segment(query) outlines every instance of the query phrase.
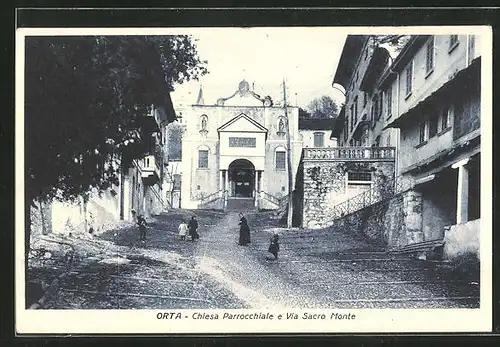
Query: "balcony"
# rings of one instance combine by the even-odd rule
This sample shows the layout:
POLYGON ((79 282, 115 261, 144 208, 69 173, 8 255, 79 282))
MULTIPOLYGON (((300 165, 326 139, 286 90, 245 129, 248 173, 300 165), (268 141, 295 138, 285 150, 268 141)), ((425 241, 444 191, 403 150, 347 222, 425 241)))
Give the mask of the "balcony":
POLYGON ((141 176, 143 180, 146 185, 153 185, 159 181, 160 177, 160 169, 154 155, 148 155, 139 161, 140 165, 141 172, 141 176))
POLYGON ((310 161, 350 161, 348 160, 357 161, 393 161, 395 158, 395 147, 335 147, 331 148, 303 148, 303 159, 310 161))

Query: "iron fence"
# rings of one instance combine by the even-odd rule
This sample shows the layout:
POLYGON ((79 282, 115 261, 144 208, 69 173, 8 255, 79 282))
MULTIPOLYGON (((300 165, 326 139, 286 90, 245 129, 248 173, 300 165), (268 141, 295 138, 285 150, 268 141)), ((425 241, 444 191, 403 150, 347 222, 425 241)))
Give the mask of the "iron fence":
POLYGON ((414 185, 413 181, 407 177, 399 176, 391 182, 381 187, 374 187, 364 192, 354 196, 334 206, 332 210, 333 220, 340 218, 374 204, 390 198, 405 191, 412 189, 414 185))

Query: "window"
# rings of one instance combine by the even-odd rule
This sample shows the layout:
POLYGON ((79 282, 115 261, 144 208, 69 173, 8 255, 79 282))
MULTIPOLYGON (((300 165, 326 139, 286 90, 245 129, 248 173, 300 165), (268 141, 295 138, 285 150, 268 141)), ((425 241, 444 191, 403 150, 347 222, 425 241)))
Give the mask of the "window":
POLYGON ((407 98, 412 92, 413 72, 413 61, 406 67, 405 72, 405 76, 406 86, 405 90, 407 98))
POLYGON ((364 192, 368 191, 371 187, 371 172, 347 172, 347 194, 350 196, 356 196, 364 192))
POLYGON ((386 139, 386 146, 389 147, 391 146, 391 134, 388 134, 387 138, 386 139))
POLYGON ((379 147, 380 145, 381 136, 380 135, 376 137, 374 145, 376 146, 374 147, 379 147))
POLYGON ((425 142, 427 139, 427 129, 426 122, 424 122, 420 124, 419 129, 419 142, 420 144, 425 142))
POLYGON ((459 40, 458 39, 458 35, 450 35, 450 39, 449 50, 450 54, 458 44, 459 40))
POLYGON ((438 119, 437 114, 434 114, 430 117, 429 122, 429 138, 431 138, 435 136, 437 134, 438 130, 438 119))
POLYGON ((389 87, 386 93, 387 97, 387 118, 390 118, 392 115, 392 87, 389 87))
POLYGON ((377 120, 380 119, 381 115, 382 115, 383 105, 383 93, 380 93, 379 98, 379 106, 377 111, 379 112, 376 114, 376 118, 377 120))
POLYGON ((371 117, 372 120, 375 120, 379 118, 380 107, 379 100, 379 95, 375 95, 372 100, 371 117))
POLYGON ((348 172, 348 180, 351 181, 371 181, 371 173, 369 172, 348 172))
POLYGON ((356 124, 358 120, 358 97, 356 96, 354 100, 354 123, 356 124))
POLYGON ((353 129, 354 123, 354 104, 352 104, 350 108, 350 131, 354 130, 353 129))
POLYGON ((324 133, 322 132, 315 132, 314 135, 314 147, 324 147, 324 133))
POLYGON ((367 101, 367 93, 365 92, 363 92, 363 107, 366 107, 367 101))
POLYGON ((179 174, 173 174, 173 189, 176 190, 180 190, 181 188, 181 175, 179 174))
POLYGON ((344 137, 344 142, 348 141, 347 140, 348 135, 349 121, 347 117, 345 119, 345 125, 343 133, 344 137))
POLYGON ((447 129, 451 126, 451 116, 453 112, 453 108, 451 107, 445 107, 442 112, 441 119, 441 131, 443 131, 447 129))
POLYGON ((430 41, 427 43, 426 48, 426 73, 427 75, 431 73, 433 71, 434 67, 434 37, 432 37, 430 41))
POLYGON ((198 168, 208 168, 208 155, 209 151, 206 149, 200 149, 198 152, 198 168))
POLYGON ((276 154, 276 158, 275 156, 276 161, 275 162, 275 166, 277 170, 285 170, 286 168, 286 162, 285 164, 286 156, 286 152, 282 150, 279 150, 275 152, 276 154))

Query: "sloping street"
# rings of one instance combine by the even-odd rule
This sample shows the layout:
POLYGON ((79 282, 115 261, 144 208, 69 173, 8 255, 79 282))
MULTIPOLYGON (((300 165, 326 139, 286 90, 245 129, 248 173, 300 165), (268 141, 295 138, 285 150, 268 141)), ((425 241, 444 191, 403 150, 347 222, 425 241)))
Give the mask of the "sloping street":
MULTIPOLYGON (((353 235, 348 231, 333 234, 327 230, 279 229, 277 219, 269 212, 254 213, 247 216, 251 230, 252 243, 247 246, 238 246, 238 214, 207 211, 192 212, 177 210, 156 217, 150 224, 146 243, 140 243, 138 230, 134 227, 111 230, 93 238, 62 237, 54 235, 41 238, 35 246, 41 256, 33 255, 28 280, 43 279, 44 287, 51 288, 41 307, 58 309, 71 308, 86 309, 225 308, 454 308, 479 306, 479 281, 474 274, 459 272, 449 264, 387 255, 381 246, 371 243, 362 235, 353 235), (201 238, 195 242, 178 240, 177 229, 180 220, 195 214, 199 218, 201 238), (271 256, 267 251, 272 233, 280 234, 280 252, 278 261, 266 259, 271 256)), ((27 295, 29 306, 39 299, 40 294, 27 295)))

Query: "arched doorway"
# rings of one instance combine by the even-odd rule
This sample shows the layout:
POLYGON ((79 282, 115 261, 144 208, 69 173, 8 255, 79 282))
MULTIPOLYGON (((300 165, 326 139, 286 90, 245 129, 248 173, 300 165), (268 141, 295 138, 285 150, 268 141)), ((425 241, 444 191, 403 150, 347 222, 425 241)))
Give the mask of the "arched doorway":
POLYGON ((248 160, 244 159, 237 159, 232 162, 229 166, 228 170, 229 190, 229 196, 232 197, 250 198, 254 197, 255 173, 255 168, 253 164, 248 160))

